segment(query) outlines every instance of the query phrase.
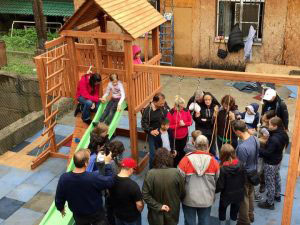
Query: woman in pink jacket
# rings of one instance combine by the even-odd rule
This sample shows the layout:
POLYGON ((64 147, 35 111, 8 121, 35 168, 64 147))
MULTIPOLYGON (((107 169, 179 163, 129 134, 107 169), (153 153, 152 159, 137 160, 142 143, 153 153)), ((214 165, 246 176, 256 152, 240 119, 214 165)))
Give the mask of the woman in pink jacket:
POLYGON ((95 73, 93 74, 86 74, 82 76, 79 82, 77 87, 76 98, 79 102, 81 104, 82 118, 83 122, 90 124, 92 120, 90 119, 91 110, 93 111, 97 111, 100 102, 99 89, 101 78, 99 74, 95 73))
POLYGON ((184 99, 176 95, 175 100, 175 104, 174 108, 170 110, 167 116, 170 122, 170 129, 172 129, 174 135, 175 141, 175 149, 177 152, 177 154, 174 160, 174 165, 176 168, 180 161, 185 155, 184 149, 188 140, 188 127, 192 125, 192 117, 189 110, 184 107, 185 103, 184 99))
POLYGON ((132 46, 133 56, 133 63, 136 64, 141 64, 143 63, 140 58, 141 50, 141 49, 138 45, 134 45, 132 46))

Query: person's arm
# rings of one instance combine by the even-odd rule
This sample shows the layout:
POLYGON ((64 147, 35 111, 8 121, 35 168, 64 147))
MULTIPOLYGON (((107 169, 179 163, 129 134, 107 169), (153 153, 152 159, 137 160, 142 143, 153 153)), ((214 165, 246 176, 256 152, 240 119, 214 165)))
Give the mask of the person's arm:
POLYGON ((119 81, 118 85, 119 85, 121 97, 118 103, 119 106, 121 106, 121 105, 125 99, 125 92, 123 84, 119 81))
POLYGON ((90 94, 88 90, 89 80, 85 75, 83 76, 82 77, 79 83, 79 85, 80 95, 86 99, 88 99, 94 102, 98 102, 99 100, 100 99, 90 94))
POLYGON ((150 120, 149 116, 151 108, 151 103, 144 111, 142 117, 141 124, 142 128, 146 133, 150 134, 150 133, 153 129, 150 125, 150 121, 148 120, 150 120))
POLYGON ((223 171, 223 169, 221 169, 220 172, 219 178, 218 178, 216 186, 216 191, 214 192, 218 193, 222 191, 224 189, 225 185, 225 175, 223 171))
POLYGON ((106 88, 106 90, 103 96, 102 97, 105 101, 106 99, 109 95, 112 89, 112 84, 113 83, 109 82, 106 88))
POLYGON ((272 157, 273 154, 280 144, 280 142, 279 144, 276 138, 272 138, 272 135, 269 139, 265 148, 260 148, 259 153, 259 154, 261 157, 265 157, 267 158, 272 157))
POLYGON ((283 121, 282 119, 285 129, 288 130, 289 120, 289 115, 288 111, 287 106, 284 102, 281 102, 281 110, 283 121))
POLYGON ((137 210, 140 212, 142 212, 144 208, 144 204, 143 200, 139 200, 141 201, 137 201, 136 204, 137 210))
POLYGON ((185 126, 187 126, 187 127, 192 125, 192 118, 191 114, 187 109, 187 119, 185 122, 184 120, 185 126))
POLYGON ((112 188, 112 187, 114 184, 114 174, 112 168, 113 167, 109 164, 105 164, 104 169, 104 176, 99 173, 98 171, 93 173, 97 174, 96 175, 95 183, 96 187, 100 190, 112 188))
POLYGON ((144 181, 144 183, 142 189, 142 193, 144 201, 147 203, 148 207, 158 212, 161 211, 163 204, 160 203, 155 200, 152 195, 152 191, 154 187, 153 187, 152 183, 152 179, 149 175, 149 171, 144 181))
POLYGON ((55 205, 57 209, 57 210, 61 212, 62 216, 64 216, 64 209, 66 201, 66 198, 64 190, 63 180, 63 176, 61 176, 58 183, 56 191, 55 200, 55 205))

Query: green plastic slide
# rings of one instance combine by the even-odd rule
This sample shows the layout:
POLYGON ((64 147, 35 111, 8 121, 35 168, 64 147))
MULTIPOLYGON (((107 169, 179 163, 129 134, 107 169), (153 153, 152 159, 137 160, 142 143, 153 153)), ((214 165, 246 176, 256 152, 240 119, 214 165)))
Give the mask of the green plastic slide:
MULTIPOLYGON (((71 225, 75 224, 72 213, 69 209, 67 205, 67 203, 65 208, 66 214, 63 218, 61 214, 57 209, 56 210, 55 203, 53 202, 48 211, 41 222, 40 221, 40 225, 71 225)), ((108 131, 109 138, 111 138, 116 129, 121 118, 122 113, 126 107, 127 105, 125 101, 122 104, 121 110, 120 112, 116 112, 112 121, 109 127, 109 133, 108 131)), ((83 148, 87 148, 89 144, 90 136, 91 130, 92 132, 93 127, 94 126, 90 125, 85 132, 76 150, 83 148)), ((96 121, 100 121, 99 120, 107 104, 101 104, 92 122, 96 121)), ((72 159, 67 169, 67 172, 73 170, 74 166, 73 159, 72 159)))

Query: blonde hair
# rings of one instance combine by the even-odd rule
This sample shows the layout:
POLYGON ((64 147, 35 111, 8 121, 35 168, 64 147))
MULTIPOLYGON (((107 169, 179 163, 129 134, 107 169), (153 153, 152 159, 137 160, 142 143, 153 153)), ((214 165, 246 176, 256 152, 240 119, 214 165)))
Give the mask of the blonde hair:
POLYGON ((182 104, 185 104, 185 100, 181 97, 178 95, 176 95, 175 98, 175 103, 174 103, 176 107, 177 107, 182 104))
POLYGON ((221 165, 223 165, 223 163, 227 161, 232 162, 235 158, 236 160, 236 154, 235 150, 232 145, 228 144, 224 144, 224 146, 223 144, 221 148, 220 155, 221 165))
POLYGON ((204 151, 208 150, 209 146, 209 143, 207 137, 203 135, 199 135, 196 139, 195 144, 196 149, 199 150, 204 150, 204 151))
POLYGON ((109 79, 112 83, 114 81, 118 81, 118 75, 114 73, 115 74, 111 74, 109 77, 109 79))
POLYGON ((92 134, 99 136, 100 136, 104 133, 108 131, 108 126, 104 123, 98 123, 98 125, 93 129, 92 134))
POLYGON ((194 130, 191 134, 193 141, 197 141, 196 140, 198 136, 202 135, 202 132, 199 130, 194 130))

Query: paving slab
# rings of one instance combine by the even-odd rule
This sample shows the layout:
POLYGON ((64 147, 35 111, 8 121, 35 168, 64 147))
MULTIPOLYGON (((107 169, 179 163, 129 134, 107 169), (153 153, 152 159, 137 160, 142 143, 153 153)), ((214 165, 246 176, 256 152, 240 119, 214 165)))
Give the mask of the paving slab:
POLYGON ((47 193, 50 194, 55 195, 56 190, 59 179, 59 176, 56 177, 41 190, 41 192, 47 193))
POLYGON ((33 184, 29 184, 23 183, 18 186, 6 195, 8 196, 6 197, 21 201, 26 202, 33 198, 41 189, 42 188, 38 186, 33 184))
POLYGON ((24 203, 24 202, 9 198, 5 197, 4 197, 0 199, 0 218, 4 220, 6 220, 8 218, 20 208, 24 203))
POLYGON ((48 211, 49 207, 53 201, 54 199, 54 195, 48 193, 40 192, 34 196, 31 200, 26 203, 25 203, 23 207, 26 208, 30 209, 37 212, 45 213, 48 211))
POLYGON ((25 208, 21 208, 18 210, 13 214, 5 221, 4 221, 3 225, 32 225, 34 224, 43 217, 43 214, 39 212, 36 212, 30 209, 25 208))
POLYGON ((9 171, 4 175, 1 177, 0 182, 2 182, 14 185, 18 185, 20 184, 33 174, 33 171, 27 171, 11 167, 10 167, 9 171))

